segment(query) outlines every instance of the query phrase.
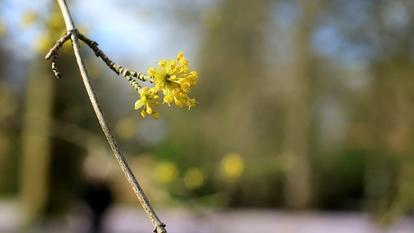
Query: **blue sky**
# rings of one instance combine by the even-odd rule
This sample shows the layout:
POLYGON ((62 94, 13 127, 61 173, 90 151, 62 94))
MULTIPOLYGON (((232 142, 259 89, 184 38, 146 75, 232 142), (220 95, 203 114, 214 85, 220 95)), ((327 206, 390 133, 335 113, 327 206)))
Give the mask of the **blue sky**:
MULTIPOLYGON (((141 1, 90 0, 86 1, 75 0, 67 2, 76 24, 87 29, 90 37, 98 42, 101 48, 109 54, 114 59, 135 67, 147 67, 162 58, 174 57, 177 52, 184 51, 189 58, 194 57, 199 45, 199 33, 194 31, 200 29, 182 26, 175 21, 174 12, 166 0, 154 1, 147 0, 141 1)), ((24 49, 28 52, 21 55, 25 57, 33 56, 33 41, 41 32, 40 27, 35 25, 29 28, 23 27, 21 23, 22 15, 29 11, 33 11, 40 15, 48 14, 51 4, 51 0, 38 0, 34 1, 20 0, 11 0, 0 3, 1 20, 6 22, 10 43, 10 49, 24 49)), ((201 7, 212 2, 208 0, 189 2, 191 7, 201 7)))

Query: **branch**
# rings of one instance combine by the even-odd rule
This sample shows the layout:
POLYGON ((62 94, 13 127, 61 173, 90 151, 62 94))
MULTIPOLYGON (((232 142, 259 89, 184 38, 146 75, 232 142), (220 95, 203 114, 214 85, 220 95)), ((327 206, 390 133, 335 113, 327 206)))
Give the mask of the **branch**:
POLYGON ((61 76, 56 63, 58 51, 63 45, 66 41, 70 39, 70 33, 66 32, 55 44, 49 51, 45 57, 46 60, 48 60, 52 57, 52 61, 51 66, 55 76, 59 79, 61 76))
POLYGON ((154 232, 159 233, 166 233, 165 224, 161 222, 148 200, 127 162, 127 161, 121 152, 109 127, 105 119, 99 103, 89 80, 88 74, 82 58, 80 54, 80 50, 78 41, 79 35, 80 35, 75 27, 67 6, 65 0, 57 0, 58 3, 65 22, 66 28, 72 42, 74 52, 77 62, 82 79, 91 103, 99 122, 113 153, 117 160, 123 172, 135 193, 139 201, 150 220, 154 228, 154 232))
POLYGON ((84 42, 94 51, 96 56, 102 59, 106 65, 118 75, 121 75, 127 79, 132 87, 136 90, 138 91, 141 87, 138 83, 136 79, 143 81, 143 82, 147 81, 152 82, 152 79, 148 76, 143 73, 132 71, 123 67, 123 66, 119 65, 115 63, 98 47, 98 43, 92 40, 91 40, 82 34, 78 32, 78 38, 84 42))

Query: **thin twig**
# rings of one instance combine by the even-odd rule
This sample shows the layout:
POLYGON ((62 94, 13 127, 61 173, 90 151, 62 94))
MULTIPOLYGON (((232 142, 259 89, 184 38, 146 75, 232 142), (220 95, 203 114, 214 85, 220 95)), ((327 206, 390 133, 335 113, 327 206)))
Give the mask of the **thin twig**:
POLYGON ((75 27, 67 6, 65 0, 57 0, 61 10, 68 33, 70 33, 74 52, 82 79, 91 103, 103 131, 109 143, 113 153, 134 191, 143 208, 151 221, 154 228, 154 232, 159 233, 166 233, 165 224, 161 222, 152 207, 127 162, 125 158, 122 154, 106 121, 104 115, 96 98, 96 96, 89 80, 89 77, 82 58, 80 54, 78 39, 79 34, 75 27))
POLYGON ((55 77, 59 79, 61 76, 59 70, 57 66, 56 59, 57 61, 57 55, 59 50, 63 45, 66 41, 70 39, 70 33, 66 32, 55 44, 49 51, 45 57, 46 60, 48 60, 51 58, 52 58, 52 62, 51 64, 52 70, 55 76, 55 77))
POLYGON ((70 34, 69 32, 65 32, 62 36, 62 37, 57 40, 54 46, 50 49, 48 53, 46 54, 45 59, 48 60, 53 56, 56 56, 58 51, 63 45, 66 41, 70 39, 70 34))
POLYGON ((121 75, 127 79, 133 88, 134 87, 137 91, 141 87, 135 79, 141 80, 141 81, 145 82, 147 81, 152 82, 152 79, 148 76, 143 73, 130 70, 122 66, 117 64, 110 59, 98 46, 99 44, 80 33, 78 33, 78 38, 88 45, 94 52, 96 56, 102 59, 106 65, 118 75, 121 75))

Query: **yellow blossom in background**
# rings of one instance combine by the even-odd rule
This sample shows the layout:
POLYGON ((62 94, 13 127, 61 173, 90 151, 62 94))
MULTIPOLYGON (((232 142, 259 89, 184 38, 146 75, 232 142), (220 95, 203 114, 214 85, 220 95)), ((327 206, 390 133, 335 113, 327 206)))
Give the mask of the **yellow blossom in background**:
POLYGON ((244 171, 244 162, 241 157, 238 153, 227 153, 223 158, 220 163, 220 173, 223 178, 227 181, 232 182, 238 180, 244 171))
POLYGON ((64 29, 65 26, 64 21, 58 10, 54 10, 52 14, 48 20, 48 27, 52 30, 60 30, 64 29))
POLYGON ((4 22, 0 20, 0 37, 1 37, 6 35, 7 28, 5 22, 4 22))
POLYGON ((41 34, 36 40, 35 46, 35 50, 40 53, 46 53, 49 49, 49 48, 52 43, 51 39, 49 38, 47 34, 41 34))
POLYGON ((204 182, 204 175, 200 168, 194 167, 189 169, 188 169, 185 174, 183 179, 185 187, 189 189, 194 189, 198 188, 202 186, 204 182))
POLYGON ((147 117, 145 116, 149 115, 155 118, 158 118, 158 113, 154 111, 153 107, 158 105, 159 103, 158 101, 159 97, 156 91, 152 88, 146 87, 144 87, 139 90, 140 97, 141 98, 136 101, 135 105, 135 109, 137 110, 142 108, 141 112, 140 113, 142 117, 147 117))
MULTIPOLYGON (((44 30, 40 34, 33 45, 33 47, 38 53, 44 54, 48 52, 50 48, 56 41, 56 37, 61 36, 65 29, 64 21, 58 9, 52 11, 52 14, 45 19, 43 18, 35 12, 31 11, 26 12, 24 16, 22 17, 21 22, 22 26, 27 27, 32 25, 37 20, 46 26, 44 30)), ((63 47, 63 53, 66 49, 72 45, 69 43, 65 43, 63 47)))
POLYGON ((131 117, 127 117, 120 120, 116 125, 115 129, 118 135, 123 139, 130 139, 134 137, 135 136, 137 127, 136 128, 136 123, 135 119, 131 117))
POLYGON ((190 108, 196 106, 196 100, 189 96, 191 89, 196 83, 198 78, 198 75, 196 71, 190 71, 187 59, 184 57, 184 53, 180 51, 177 55, 176 59, 166 60, 162 60, 159 62, 159 66, 155 68, 151 67, 149 68, 147 73, 153 80, 155 84, 155 90, 163 93, 164 97, 162 102, 169 105, 174 104, 179 107, 186 107, 190 108))
POLYGON ((38 18, 38 16, 36 12, 32 11, 28 11, 24 13, 21 19, 21 25, 24 27, 29 27, 33 25, 36 21, 38 18))
POLYGON ((171 162, 161 162, 156 165, 154 171, 154 175, 156 180, 161 183, 170 183, 176 179, 178 175, 178 170, 175 164, 171 162))

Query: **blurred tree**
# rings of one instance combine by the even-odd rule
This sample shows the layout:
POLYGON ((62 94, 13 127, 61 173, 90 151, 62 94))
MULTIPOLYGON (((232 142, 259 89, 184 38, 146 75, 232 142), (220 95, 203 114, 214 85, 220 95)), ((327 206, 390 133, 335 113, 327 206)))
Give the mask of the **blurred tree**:
POLYGON ((16 133, 12 131, 10 126, 13 120, 17 118, 16 112, 19 101, 9 82, 7 73, 11 71, 7 69, 11 61, 9 52, 5 48, 9 42, 6 34, 7 34, 5 23, 0 16, 0 60, 2 61, 0 64, 0 137, 0 193, 5 193, 10 194, 15 192, 15 173, 17 161, 16 156, 11 158, 10 155, 17 153, 16 144, 17 138, 16 133))
POLYGON ((414 166, 414 148, 412 142, 414 138, 414 112, 411 107, 414 106, 414 83, 412 79, 414 72, 414 64, 408 51, 403 49, 408 47, 407 42, 414 39, 409 33, 403 40, 399 40, 394 42, 400 44, 402 48, 393 55, 389 55, 386 60, 377 60, 372 63, 372 71, 374 78, 374 82, 372 86, 372 103, 375 107, 372 108, 372 125, 371 131, 373 135, 373 150, 375 154, 371 157, 371 161, 367 168, 366 190, 367 192, 368 203, 376 203, 373 207, 378 210, 384 221, 388 221, 403 214, 409 209, 414 208, 414 200, 412 197, 414 194, 413 184, 414 176, 413 172, 414 166), (395 166, 390 166, 390 161, 394 161, 395 166), (383 181, 379 180, 382 177, 383 181))
POLYGON ((408 0, 401 0, 397 1, 337 1, 329 5, 329 9, 338 21, 336 25, 349 44, 362 50, 367 58, 369 70, 372 78, 366 91, 355 102, 351 102, 353 110, 351 128, 349 136, 352 142, 351 146, 362 147, 371 153, 366 158, 365 178, 365 192, 368 208, 376 212, 383 220, 387 221, 413 208, 414 204, 412 197, 414 193, 413 186, 414 150, 412 143, 414 136, 414 124, 412 107, 414 103, 413 91, 414 87, 412 77, 414 76, 413 49, 414 3, 408 0))
MULTIPOLYGON (((199 99, 202 106, 199 111, 201 119, 198 132, 203 132, 205 139, 205 160, 208 164, 214 154, 221 157, 230 152, 237 152, 241 160, 235 160, 235 164, 226 164, 227 168, 233 166, 237 171, 244 172, 238 168, 246 159, 250 166, 245 168, 245 172, 252 174, 258 174, 253 168, 261 164, 256 157, 265 158, 265 150, 258 146, 263 139, 257 136, 261 133, 256 126, 264 123, 256 120, 258 116, 263 116, 269 107, 259 102, 262 96, 260 91, 265 72, 263 52, 264 35, 270 11, 270 1, 264 0, 257 1, 241 0, 223 0, 215 9, 207 9, 204 13, 203 23, 206 27, 207 32, 201 52, 201 75, 200 84, 203 88, 198 90, 199 99)), ((265 205, 269 199, 261 198, 268 193, 266 179, 258 179, 259 177, 245 176, 241 172, 237 178, 237 182, 224 184, 228 193, 228 205, 265 205), (263 181, 264 185, 257 185, 254 191, 250 188, 253 183, 257 184, 259 180, 263 181)), ((262 178, 266 174, 258 172, 262 178)), ((220 160, 216 156, 215 161, 220 160)))
MULTIPOLYGON (((23 119, 22 142, 21 192, 21 200, 27 214, 27 221, 29 222, 40 215, 45 209, 49 192, 49 175, 51 152, 51 140, 53 104, 54 102, 54 81, 49 74, 49 65, 40 59, 34 62, 29 72, 30 75, 27 83, 26 92, 25 110, 23 119)), ((63 31, 63 24, 59 25, 57 15, 51 17, 48 21, 46 30, 39 41, 37 41, 40 52, 45 52, 46 46, 53 43, 52 40, 48 40, 42 39, 49 35, 52 39, 63 31)))
POLYGON ((85 151, 77 145, 68 142, 65 138, 77 135, 67 135, 66 127, 61 127, 59 122, 72 123, 83 128, 95 127, 88 124, 95 119, 86 105, 81 102, 87 103, 85 95, 79 94, 83 89, 76 74, 76 64, 65 50, 70 43, 66 44, 60 51, 57 65, 64 64, 59 67, 65 76, 58 80, 54 79, 49 62, 42 59, 48 50, 65 30, 63 20, 54 2, 50 15, 43 22, 41 17, 37 23, 44 23, 44 29, 37 43, 38 53, 30 68, 26 94, 26 109, 24 115, 24 128, 22 133, 23 153, 21 172, 21 197, 23 205, 28 213, 27 223, 44 217, 62 214, 67 210, 72 199, 80 192, 81 159, 85 151), (60 138, 52 137, 61 134, 60 138))
POLYGON ((287 78, 285 102, 285 116, 283 153, 286 165, 285 172, 286 183, 285 184, 285 197, 287 205, 294 208, 303 208, 309 205, 312 197, 310 152, 311 134, 311 125, 314 120, 312 113, 313 95, 311 88, 314 86, 314 81, 313 59, 311 49, 311 39, 314 28, 315 15, 319 6, 319 1, 309 1, 303 0, 298 2, 299 12, 301 13, 296 25, 294 27, 291 37, 291 61, 285 74, 287 78))

